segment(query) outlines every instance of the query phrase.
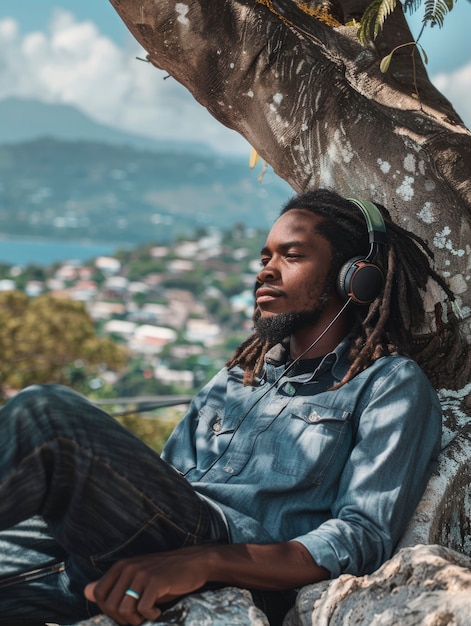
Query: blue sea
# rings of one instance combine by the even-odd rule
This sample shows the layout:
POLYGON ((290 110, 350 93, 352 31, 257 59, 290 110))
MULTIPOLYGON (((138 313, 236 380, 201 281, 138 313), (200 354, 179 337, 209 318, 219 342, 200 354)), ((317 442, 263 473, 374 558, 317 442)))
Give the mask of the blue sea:
POLYGON ((117 250, 128 247, 122 244, 116 244, 105 242, 87 242, 75 241, 69 242, 62 240, 43 240, 22 238, 4 239, 0 238, 0 263, 6 263, 12 265, 21 265, 34 264, 42 266, 48 266, 55 262, 72 261, 86 261, 102 255, 113 255, 117 250))

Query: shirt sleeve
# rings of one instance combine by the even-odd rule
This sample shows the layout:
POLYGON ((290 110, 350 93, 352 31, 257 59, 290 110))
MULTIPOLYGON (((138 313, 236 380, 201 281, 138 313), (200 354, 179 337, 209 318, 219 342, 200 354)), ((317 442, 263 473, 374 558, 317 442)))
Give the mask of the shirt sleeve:
POLYGON ((391 556, 394 549, 421 498, 436 463, 440 447, 442 413, 437 395, 425 375, 413 361, 401 359, 391 373, 374 387, 369 401, 359 417, 353 449, 340 477, 338 492, 332 510, 332 517, 310 533, 292 539, 303 544, 309 551, 317 564, 328 569, 334 578, 345 572, 359 576, 374 571, 391 556))

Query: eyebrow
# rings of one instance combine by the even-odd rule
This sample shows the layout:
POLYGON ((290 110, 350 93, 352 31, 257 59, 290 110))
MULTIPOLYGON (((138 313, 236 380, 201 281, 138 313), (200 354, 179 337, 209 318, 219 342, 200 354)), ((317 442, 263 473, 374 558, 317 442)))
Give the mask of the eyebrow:
MULTIPOLYGON (((287 250, 293 247, 304 248, 309 247, 309 245, 305 242, 297 240, 292 240, 294 241, 289 241, 279 245, 280 246, 276 246, 283 251, 287 250)), ((260 253, 261 255, 266 254, 270 254, 270 249, 266 246, 265 246, 261 249, 260 253)))

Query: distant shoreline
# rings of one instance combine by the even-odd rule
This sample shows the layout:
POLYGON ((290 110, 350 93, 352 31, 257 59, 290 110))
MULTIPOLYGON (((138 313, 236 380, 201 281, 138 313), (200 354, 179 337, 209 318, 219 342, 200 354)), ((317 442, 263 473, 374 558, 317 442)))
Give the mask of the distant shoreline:
POLYGON ((102 255, 108 256, 113 255, 120 249, 131 247, 122 242, 105 242, 89 240, 67 240, 56 238, 37 237, 29 236, 25 237, 0 233, 0 263, 5 263, 9 265, 22 265, 33 264, 45 267, 57 262, 74 261, 83 262, 102 255))
POLYGON ((46 243, 52 241, 62 241, 64 244, 70 241, 70 243, 80 245, 96 245, 115 246, 117 247, 130 245, 123 242, 111 242, 104 240, 97 240, 89 238, 63 239, 58 236, 51 237, 32 235, 21 235, 6 233, 0 231, 0 241, 5 241, 9 240, 14 241, 28 241, 42 243, 46 243))

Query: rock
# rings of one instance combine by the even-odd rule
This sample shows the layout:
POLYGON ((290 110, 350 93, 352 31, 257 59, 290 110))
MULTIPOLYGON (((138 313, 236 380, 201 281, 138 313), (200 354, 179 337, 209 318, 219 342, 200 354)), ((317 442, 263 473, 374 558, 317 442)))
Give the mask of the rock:
MULTIPOLYGON (((257 608, 253 603, 250 592, 236 588, 225 588, 215 591, 208 591, 198 594, 194 594, 183 599, 162 614, 158 622, 158 626, 182 625, 191 626, 269 626, 268 620, 262 611, 257 608)), ((76 626, 116 626, 116 622, 105 616, 96 616, 96 617, 77 623, 76 626)), ((141 626, 149 626, 155 622, 146 622, 141 626)))
POLYGON ((300 591, 296 605, 285 618, 284 626, 398 626, 469 626, 471 613, 471 558, 448 548, 436 545, 421 545, 402 549, 373 574, 361 577, 342 575, 338 579, 307 586, 300 591))
POLYGON ((471 414, 466 405, 471 394, 471 382, 459 391, 445 390, 438 391, 444 414, 442 444, 437 471, 432 477, 411 521, 398 546, 399 548, 422 544, 440 544, 471 556, 471 414))

